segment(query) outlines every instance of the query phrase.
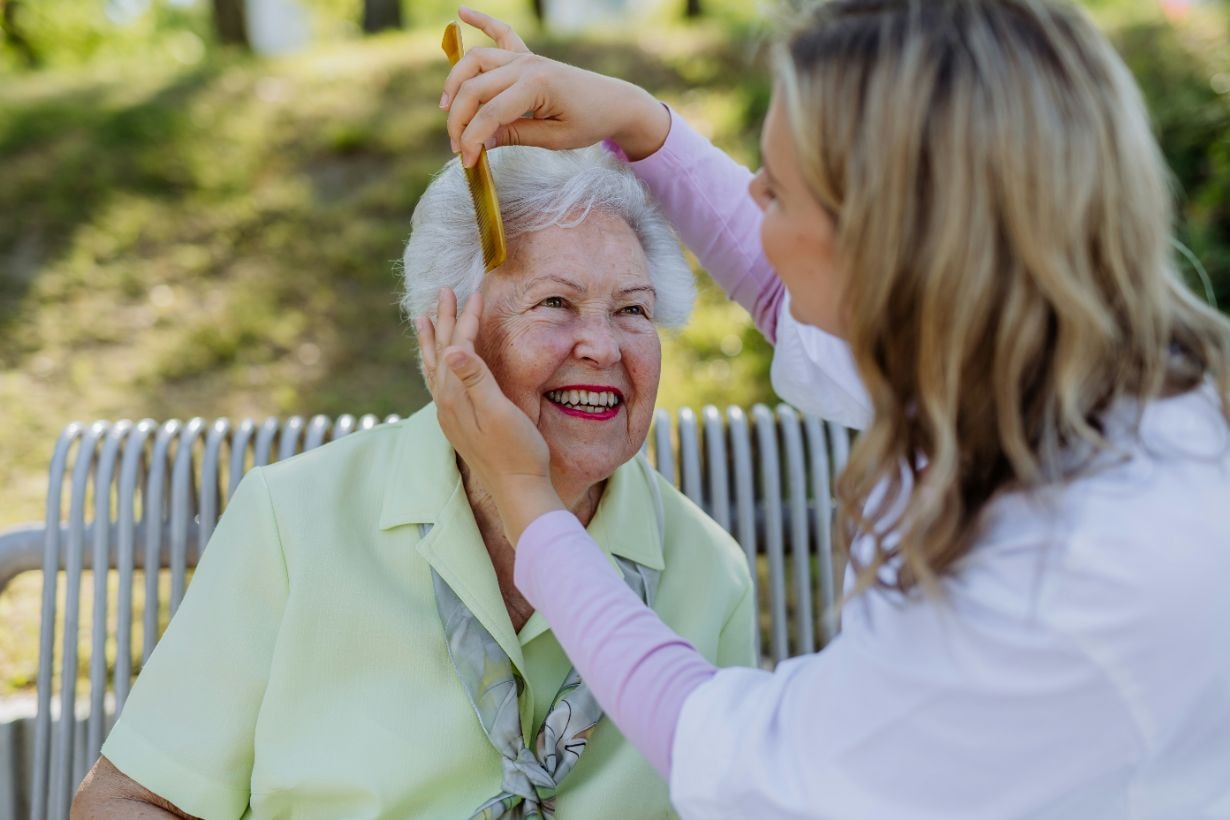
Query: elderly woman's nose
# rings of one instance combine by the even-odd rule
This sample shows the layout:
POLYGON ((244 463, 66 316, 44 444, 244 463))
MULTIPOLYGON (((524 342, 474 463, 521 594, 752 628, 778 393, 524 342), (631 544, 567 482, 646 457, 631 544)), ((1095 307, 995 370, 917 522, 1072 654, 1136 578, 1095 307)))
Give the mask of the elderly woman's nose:
POLYGON ((618 332, 608 317, 591 316, 580 322, 574 349, 578 358, 589 360, 599 366, 609 366, 619 362, 622 354, 618 332))

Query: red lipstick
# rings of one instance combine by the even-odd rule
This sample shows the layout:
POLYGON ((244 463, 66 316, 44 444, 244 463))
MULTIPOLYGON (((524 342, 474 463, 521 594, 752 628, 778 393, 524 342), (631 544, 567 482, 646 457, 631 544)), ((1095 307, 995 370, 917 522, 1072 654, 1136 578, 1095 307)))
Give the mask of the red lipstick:
POLYGON ((601 385, 586 385, 576 384, 561 386, 547 391, 544 395, 556 409, 567 415, 592 421, 602 421, 609 420, 617 416, 624 402, 624 397, 621 391, 614 387, 601 385), (558 392, 562 393, 573 390, 600 393, 611 392, 617 397, 617 403, 598 412, 590 412, 555 401, 548 394, 558 392))

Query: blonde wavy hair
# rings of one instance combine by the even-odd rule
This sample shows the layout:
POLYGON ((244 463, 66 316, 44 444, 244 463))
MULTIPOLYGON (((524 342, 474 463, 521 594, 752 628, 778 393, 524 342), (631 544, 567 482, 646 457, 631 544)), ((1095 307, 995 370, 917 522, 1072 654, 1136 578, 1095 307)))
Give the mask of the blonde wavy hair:
POLYGON ((1135 83, 1111 46, 1087 17, 1072 5, 1036 0, 832 0, 807 11, 778 49, 775 65, 805 179, 818 202, 835 215, 851 347, 874 406, 875 421, 859 438, 838 484, 838 534, 847 549, 859 533, 870 536, 877 549, 866 557, 852 555, 861 583, 906 591, 920 584, 930 588, 970 550, 977 536, 979 515, 996 493, 1072 480, 1088 467, 1059 455, 1108 449, 1099 418, 1122 399, 1149 400, 1213 383, 1230 422, 1230 324, 1190 294, 1174 266, 1170 180, 1135 83))

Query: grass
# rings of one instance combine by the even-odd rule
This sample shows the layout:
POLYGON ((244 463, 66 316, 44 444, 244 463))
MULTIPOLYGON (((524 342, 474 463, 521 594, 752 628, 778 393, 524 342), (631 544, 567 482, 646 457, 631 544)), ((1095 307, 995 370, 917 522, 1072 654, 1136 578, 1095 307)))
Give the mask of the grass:
MULTIPOLYGON (((0 401, 7 419, 0 433, 0 484, 7 489, 0 527, 40 518, 44 469, 56 432, 70 419, 359 411, 409 413, 427 398, 416 375, 413 342, 397 313, 394 269, 417 196, 449 154, 435 100, 443 71, 431 36, 413 33, 316 51, 302 58, 269 62, 228 59, 178 69, 54 83, 6 84, 0 91, 0 155, 6 184, 0 188, 0 210, 16 216, 0 225, 0 401)), ((615 42, 541 44, 544 51, 622 73, 633 72, 749 160, 764 91, 743 91, 746 67, 738 48, 722 48, 719 33, 702 31, 641 47, 615 42)), ((733 313, 687 330, 680 343, 702 342, 685 366, 738 346, 724 336, 746 330, 733 313)), ((710 368, 715 386, 740 373, 720 353, 710 368)))
MULTIPOLYGON (((444 69, 435 22, 447 5, 432 0, 413 6, 420 29, 368 39, 334 42, 290 59, 261 60, 187 46, 188 33, 140 59, 114 52, 107 59, 0 78, 0 289, 0 529, 43 518, 47 463, 58 431, 72 419, 412 412, 428 398, 418 378, 412 337, 398 315, 395 267, 417 197, 450 154, 436 102, 444 69)), ((701 130, 743 162, 755 165, 758 130, 770 93, 760 51, 762 31, 742 2, 706 0, 714 19, 687 29, 661 19, 647 27, 576 39, 531 38, 530 46, 542 53, 635 80, 675 106, 701 130)), ((704 283, 698 312, 689 327, 665 339, 661 406, 770 401, 767 348, 742 311, 704 283)), ((1180 81, 1165 73, 1151 92, 1167 152, 1191 179, 1202 180, 1212 138, 1226 155, 1227 122, 1203 78, 1183 79, 1183 87, 1203 95, 1191 104, 1174 92, 1180 81), (1214 113, 1204 134, 1189 142, 1192 107, 1214 113)), ((0 599, 0 695, 30 688, 37 662, 38 574, 20 577, 0 599)), ((1193 191, 1188 210, 1196 240, 1218 228, 1230 191, 1212 185, 1193 191)), ((1107 0, 1090 5, 1102 21, 1123 29, 1151 25, 1158 15, 1153 0, 1107 0)), ((525 4, 504 0, 488 7, 525 28, 525 4)), ((1146 59, 1158 51, 1146 42, 1138 54, 1146 59)), ((1207 70, 1182 58, 1183 72, 1207 70)), ((1214 59, 1225 80, 1224 54, 1214 59)), ((1203 20, 1187 33, 1210 30, 1203 20)), ((1218 261, 1196 243, 1207 262, 1218 261)))
MULTIPOLYGON (((206 54, 200 62, 56 70, 0 83, 0 212, 13 216, 0 222, 0 483, 0 529, 43 518, 47 465, 58 431, 71 420, 361 412, 410 414, 428 399, 418 376, 412 336, 398 314, 394 261, 400 256, 413 206, 435 170, 451 156, 436 103, 444 71, 434 28, 327 46, 291 59, 265 60, 206 54)), ((723 27, 701 26, 633 40, 614 36, 531 43, 540 52, 640 80, 746 162, 754 162, 758 123, 767 99, 767 84, 756 68, 754 34, 731 40, 723 27)), ((769 399, 767 350, 745 316, 708 286, 697 323, 666 339, 662 406, 769 399)), ((0 696, 31 686, 37 661, 38 573, 18 579, 0 600, 0 696)))

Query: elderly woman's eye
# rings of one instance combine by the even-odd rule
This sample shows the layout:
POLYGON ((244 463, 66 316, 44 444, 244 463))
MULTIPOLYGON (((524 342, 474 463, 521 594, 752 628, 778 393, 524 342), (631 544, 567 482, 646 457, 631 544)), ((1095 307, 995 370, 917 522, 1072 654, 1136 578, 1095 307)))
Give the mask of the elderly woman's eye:
POLYGON ((562 308, 566 305, 565 300, 561 297, 554 296, 541 300, 539 303, 540 306, 552 308, 562 308))
POLYGON ((643 305, 629 305, 621 309, 621 313, 628 315, 646 316, 649 314, 643 305))

